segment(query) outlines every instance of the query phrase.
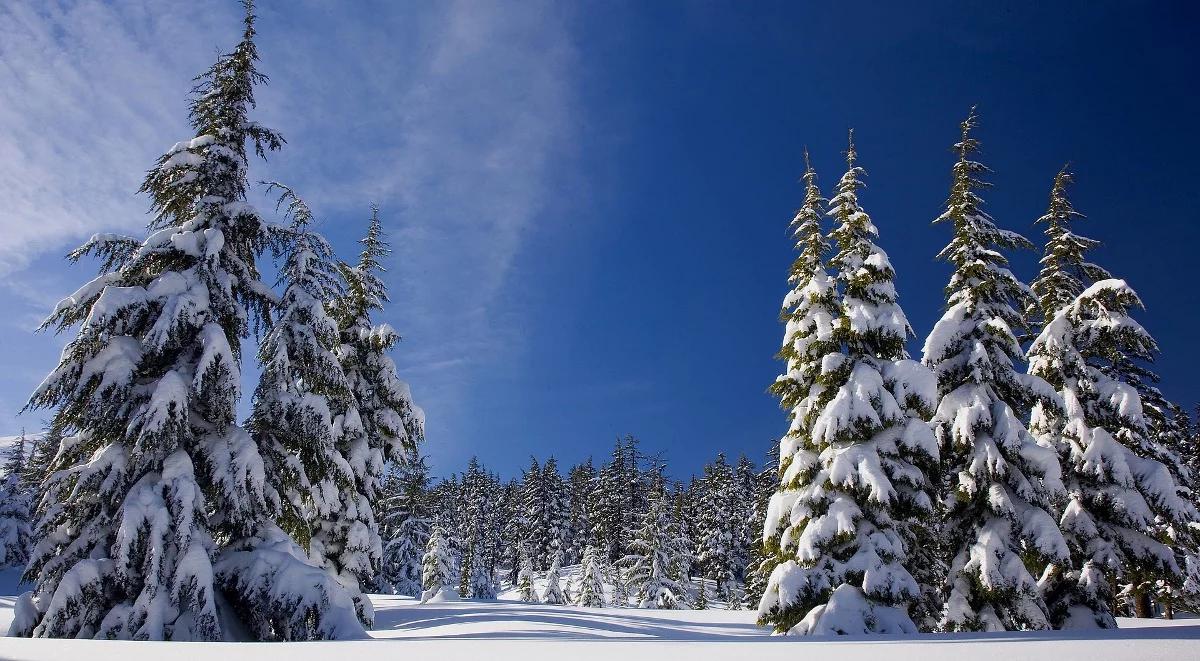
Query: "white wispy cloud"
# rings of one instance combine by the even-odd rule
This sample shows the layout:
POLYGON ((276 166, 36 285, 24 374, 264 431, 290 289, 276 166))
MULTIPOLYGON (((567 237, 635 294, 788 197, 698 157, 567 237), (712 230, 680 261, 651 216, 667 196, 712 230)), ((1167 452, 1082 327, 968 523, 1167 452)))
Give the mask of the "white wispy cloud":
MULTIPOLYGON (((396 357, 429 415, 432 435, 459 411, 464 380, 489 360, 513 358, 522 348, 521 325, 505 299, 513 284, 514 264, 556 194, 549 182, 573 149, 577 114, 572 85, 575 56, 564 8, 550 2, 314 3, 259 3, 261 68, 272 80, 260 93, 257 119, 282 131, 290 143, 265 165, 252 165, 254 178, 283 179, 294 185, 327 221, 323 227, 347 253, 365 226, 369 202, 379 203, 395 249, 387 278, 396 303, 386 315, 406 338, 396 357)), ((0 262, 0 272, 14 282, 29 280, 21 270, 47 251, 60 251, 97 231, 136 230, 145 224, 146 200, 134 195, 144 171, 167 146, 187 135, 185 96, 190 79, 240 36, 237 3, 104 3, 81 1, 0 8, 0 155, 0 262)))
POLYGON ((0 4, 0 85, 5 99, 0 105, 0 199, 0 276, 22 268, 44 251, 60 248, 102 229, 134 229, 145 225, 146 202, 134 196, 145 170, 186 126, 183 94, 199 63, 211 58, 213 32, 218 24, 230 25, 227 14, 189 3, 162 6, 158 3, 127 2, 111 6, 96 2, 14 2, 0 4))

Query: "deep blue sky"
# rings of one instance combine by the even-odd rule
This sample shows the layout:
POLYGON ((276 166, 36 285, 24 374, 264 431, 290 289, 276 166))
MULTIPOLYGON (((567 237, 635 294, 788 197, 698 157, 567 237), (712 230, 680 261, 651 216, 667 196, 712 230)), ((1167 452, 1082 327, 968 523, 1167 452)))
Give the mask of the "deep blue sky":
MULTIPOLYGON (((1078 230, 1105 243, 1094 258, 1140 291, 1149 309, 1140 317, 1163 347, 1159 368, 1167 395, 1188 405, 1200 399, 1193 328, 1200 319, 1191 275, 1200 197, 1197 11, 1193 3, 861 3, 598 2, 573 5, 393 4, 358 6, 306 2, 294 11, 263 1, 261 10, 262 68, 274 82, 261 96, 261 117, 287 134, 290 146, 257 173, 306 185, 335 245, 349 254, 371 198, 380 203, 398 249, 389 276, 396 301, 385 317, 406 336, 395 357, 430 419, 428 451, 438 474, 459 470, 473 453, 504 475, 516 475, 532 453, 568 462, 607 454, 616 435, 635 433, 649 452, 664 452, 676 475, 686 476, 719 451, 761 458, 787 424, 766 388, 780 367, 772 358, 783 331, 776 317, 793 251, 785 228, 801 198, 802 149, 808 145, 826 193, 841 175, 847 128, 853 127, 868 187, 861 197, 897 270, 902 304, 917 331, 914 351, 940 312, 948 269, 933 258, 948 239, 947 228, 930 226, 946 195, 958 122, 977 103, 984 160, 995 172, 987 206, 1000 224, 1041 242, 1032 221, 1043 212, 1051 179, 1066 160, 1077 172, 1076 207, 1088 216, 1078 230)), ((187 79, 236 38, 236 6, 202 21, 179 8, 169 21, 152 18, 162 8, 94 9, 136 41, 178 36, 159 62, 144 62, 147 50, 76 38, 90 24, 75 2, 62 11, 0 12, 0 35, 40 33, 39 48, 77 49, 53 68, 90 74, 91 47, 124 61, 133 74, 67 90, 121 117, 145 115, 141 131, 104 133, 104 144, 125 152, 72 179, 30 176, 11 197, 56 196, 75 181, 106 181, 127 192, 162 149, 187 135, 181 111, 187 79)), ((11 377, 0 389, 0 432, 34 425, 38 415, 12 415, 53 362, 58 342, 28 333, 29 322, 90 273, 61 266, 56 256, 91 231, 137 227, 140 199, 97 209, 63 207, 55 235, 0 244, 8 284, 0 298, 21 321, 0 329, 0 357, 11 377)), ((78 138, 35 152, 28 161, 48 169, 91 149, 94 120, 56 107, 38 120, 64 126, 78 138)), ((10 72, 1 81, 35 96, 49 88, 10 72)), ((0 141, 26 130, 31 126, 0 113, 0 141)), ((42 61, 0 44, 0 56, 36 67, 42 61)), ((0 210, 5 231, 37 220, 0 210)), ((1020 276, 1033 278, 1036 255, 1015 259, 1020 276)))

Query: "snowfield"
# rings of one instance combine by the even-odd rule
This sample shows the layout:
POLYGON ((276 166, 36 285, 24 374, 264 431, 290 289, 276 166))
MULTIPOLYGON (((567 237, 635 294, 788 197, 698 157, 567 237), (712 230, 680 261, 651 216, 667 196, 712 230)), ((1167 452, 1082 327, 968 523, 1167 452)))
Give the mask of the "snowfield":
MULTIPOLYGON (((554 659, 560 661, 626 661, 686 658, 690 661, 757 661, 835 658, 839 661, 870 661, 996 659, 1052 659, 1056 661, 1115 659, 1183 661, 1200 657, 1200 620, 1120 620, 1123 630, 1082 634, 1062 632, 858 637, 832 639, 771 637, 755 625, 752 610, 667 611, 535 605, 518 602, 508 590, 497 601, 453 601, 424 604, 403 596, 371 595, 378 619, 370 641, 291 643, 207 643, 0 639, 0 659, 72 659, 133 661, 165 659, 238 661, 280 657, 289 661, 354 661, 367 658, 403 658, 439 661, 510 659, 554 659)), ((12 615, 13 595, 0 597, 0 627, 6 629, 12 615)), ((0 587, 14 592, 11 571, 0 577, 0 587)))

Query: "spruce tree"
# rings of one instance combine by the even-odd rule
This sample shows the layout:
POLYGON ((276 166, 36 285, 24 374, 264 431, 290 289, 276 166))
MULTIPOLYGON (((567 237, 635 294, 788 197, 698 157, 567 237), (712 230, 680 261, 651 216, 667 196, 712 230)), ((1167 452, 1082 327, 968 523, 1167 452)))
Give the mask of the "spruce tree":
POLYGON ((530 467, 524 472, 521 490, 521 496, 524 524, 523 543, 527 544, 535 570, 543 570, 548 567, 551 557, 547 552, 550 536, 547 513, 547 500, 545 474, 536 458, 530 456, 530 467))
POLYGON ((541 597, 542 603, 554 605, 563 605, 569 603, 569 601, 564 594, 561 583, 561 569, 562 553, 559 551, 552 556, 551 564, 546 574, 546 586, 541 597))
POLYGON ((1069 564, 1050 563, 1039 582, 1055 628, 1115 628, 1110 605, 1113 595, 1109 576, 1174 575, 1180 571, 1171 547, 1154 536, 1156 520, 1183 526, 1197 520, 1196 508, 1182 497, 1170 469, 1159 460, 1137 388, 1123 380, 1120 365, 1128 361, 1149 362, 1158 348, 1149 333, 1129 315, 1131 310, 1143 306, 1137 294, 1122 280, 1107 279, 1091 284, 1049 320, 1030 348, 1030 371, 1058 389, 1065 407, 1062 411, 1036 406, 1031 425, 1043 443, 1059 451, 1068 500, 1058 522, 1071 553, 1069 564))
POLYGON ((756 534, 750 541, 747 562, 743 606, 747 608, 757 608, 765 591, 768 578, 772 572, 779 557, 777 553, 768 551, 767 545, 762 538, 762 531, 757 526, 769 530, 774 527, 766 519, 767 508, 779 482, 777 463, 778 444, 771 450, 768 463, 756 474, 751 519, 750 525, 756 526, 755 530, 756 534))
POLYGON ((335 447, 335 432, 330 411, 350 397, 349 387, 334 351, 339 343, 338 328, 323 304, 340 293, 340 281, 330 246, 322 236, 312 231, 313 215, 308 206, 287 186, 271 182, 267 191, 279 191, 278 205, 292 221, 290 227, 276 229, 273 237, 285 259, 280 270, 280 281, 284 286, 276 317, 260 343, 259 357, 262 368, 248 427, 262 453, 266 472, 277 477, 281 499, 276 518, 281 528, 303 546, 309 546, 315 516, 327 516, 336 505, 341 491, 353 488, 353 475, 335 447))
MULTIPOLYGON (((923 420, 931 411, 935 393, 932 375, 919 364, 906 359, 904 344, 912 329, 896 300, 894 272, 886 255, 874 242, 879 233, 858 200, 862 174, 852 139, 847 154, 848 167, 830 203, 838 252, 831 262, 842 295, 828 349, 813 368, 815 385, 800 402, 788 436, 781 443, 781 485, 768 510, 767 522, 782 528, 777 546, 781 561, 773 571, 759 609, 759 620, 781 633, 818 634, 909 633, 917 631, 904 605, 919 597, 919 588, 908 568, 907 548, 899 523, 929 516, 932 509, 929 478, 939 453, 930 427, 923 420)), ((772 539, 775 528, 769 528, 765 536, 772 539)))
POLYGON ((478 544, 471 549, 469 567, 464 573, 468 576, 467 580, 466 591, 463 596, 473 599, 492 600, 496 598, 497 591, 489 563, 489 558, 482 545, 478 544))
POLYGON ((1027 326, 1022 311, 1035 304, 1026 287, 1012 274, 1002 251, 1033 247, 1022 236, 996 227, 978 192, 990 185, 982 179, 990 170, 974 159, 980 143, 970 134, 977 121, 974 109, 961 125, 961 140, 953 146, 957 156, 946 210, 933 222, 952 225, 953 238, 937 257, 952 264, 955 270, 946 289, 947 309, 926 340, 923 362, 937 375, 939 402, 932 420, 940 447, 947 492, 941 506, 941 532, 950 552, 946 602, 939 626, 943 631, 1041 629, 1049 626, 1045 607, 1027 563, 1039 565, 1067 560, 1067 547, 1048 509, 1062 487, 1056 453, 1038 444, 1023 423, 1036 400, 1055 407, 1057 398, 1044 382, 1016 370, 1014 363, 1024 357, 1016 333, 1027 326))
MULTIPOLYGON (((778 377, 769 390, 780 398, 780 406, 788 411, 792 425, 781 444, 781 471, 786 469, 794 453, 806 444, 807 430, 811 422, 805 419, 812 404, 811 391, 817 383, 821 360, 825 354, 838 348, 834 337, 835 321, 839 313, 835 281, 827 274, 826 259, 831 247, 821 227, 828 201, 822 197, 817 184, 817 176, 805 149, 805 172, 802 179, 805 186, 804 202, 790 223, 798 254, 791 266, 788 277, 791 288, 784 299, 780 316, 785 325, 783 345, 777 357, 785 362, 785 372, 778 377)), ((768 522, 769 533, 774 536, 778 531, 774 522, 768 522)))
POLYGON ((430 534, 431 513, 429 506, 429 469, 425 457, 421 456, 412 461, 392 468, 383 488, 382 510, 386 513, 381 517, 381 534, 384 540, 381 574, 382 581, 398 594, 419 597, 422 591, 422 559, 430 534))
POLYGON ((596 489, 597 475, 590 457, 585 463, 571 468, 568 477, 568 499, 570 504, 569 531, 569 553, 566 559, 570 565, 582 561, 585 548, 594 544, 593 511, 594 493, 596 489))
MULTIPOLYGON (((1109 370, 1115 379, 1123 381, 1136 389, 1141 400, 1146 429, 1146 437, 1140 453, 1157 461, 1167 468, 1180 496, 1197 506, 1195 476, 1187 462, 1190 422, 1182 408, 1167 399, 1156 385, 1159 378, 1151 369, 1133 360, 1122 360, 1109 370)), ((1129 571, 1120 581, 1120 593, 1129 599, 1136 617, 1152 617, 1152 600, 1161 604, 1165 616, 1173 616, 1185 575, 1166 567, 1151 572, 1129 571)), ((1192 526, 1190 520, 1179 521, 1157 516, 1150 534, 1173 549, 1178 567, 1186 570, 1188 557, 1195 554, 1200 543, 1200 526, 1192 526)))
POLYGON ((544 503, 543 516, 543 538, 539 541, 544 557, 551 557, 556 553, 562 552, 564 561, 569 555, 570 515, 569 491, 557 467, 557 460, 551 455, 542 467, 542 479, 544 503))
POLYGON ((22 567, 28 562, 33 538, 33 528, 31 524, 31 491, 22 478, 26 465, 26 436, 24 430, 20 435, 5 451, 6 457, 0 478, 0 569, 22 567))
POLYGON ((535 573, 530 555, 525 545, 522 545, 520 552, 519 566, 520 566, 516 583, 520 600, 526 603, 540 603, 534 585, 535 573))
POLYGON ((651 496, 649 506, 630 545, 631 554, 621 560, 628 568, 628 580, 636 589, 636 598, 640 608, 674 609, 683 607, 689 596, 686 576, 679 574, 684 560, 690 555, 690 551, 677 534, 679 528, 673 519, 669 497, 657 489, 657 494, 651 496))
MULTIPOLYGON (((835 321, 839 313, 835 281, 828 275, 826 260, 830 245, 822 229, 822 218, 826 213, 827 200, 820 194, 815 173, 806 148, 804 176, 805 198, 790 224, 798 253, 787 276, 791 288, 784 299, 780 316, 785 325, 783 345, 777 357, 785 362, 785 370, 770 387, 770 391, 780 398, 780 406, 788 411, 789 429, 778 445, 779 461, 772 481, 779 492, 770 502, 794 499, 801 489, 806 489, 811 476, 806 473, 791 474, 790 469, 794 461, 799 461, 796 467, 809 463, 819 452, 818 444, 811 438, 812 412, 817 400, 813 395, 819 388, 820 363, 824 356, 839 347, 834 337, 835 321)), ((794 536, 800 532, 792 528, 789 511, 773 506, 763 510, 763 559, 760 564, 775 566, 790 559, 781 542, 783 535, 794 536)), ((760 594, 766 590, 769 569, 761 577, 760 594)), ((760 595, 760 614, 772 608, 760 595)), ((791 595, 780 594, 786 602, 791 595)))
POLYGON ((271 227, 247 201, 248 146, 260 156, 284 144, 279 134, 249 119, 256 86, 267 79, 257 71, 253 6, 247 1, 242 41, 200 76, 188 109, 195 138, 174 145, 147 174, 140 191, 149 196, 153 215, 145 241, 99 234, 71 256, 98 255, 102 273, 58 305, 42 327, 62 331, 79 326, 56 368, 31 396, 29 407, 55 409, 53 426, 65 433, 53 472, 42 484, 45 506, 38 527, 40 535, 25 576, 36 588, 19 599, 10 633, 21 636, 199 640, 222 638, 217 594, 231 606, 229 614, 252 636, 272 640, 364 636, 339 585, 322 580, 320 570, 305 562, 302 550, 274 524, 286 485, 265 469, 263 448, 235 421, 240 393, 242 340, 267 321, 275 298, 260 280, 256 261, 271 241, 271 227))
POLYGON ((494 543, 493 537, 497 532, 493 528, 495 494, 493 489, 495 482, 477 458, 473 457, 469 463, 467 472, 463 475, 461 488, 460 523, 463 544, 462 569, 460 580, 460 595, 465 598, 492 599, 495 595, 493 572, 498 544, 494 543))
POLYGON ((607 606, 603 583, 603 564, 601 560, 601 555, 595 547, 589 545, 585 547, 582 559, 579 577, 579 583, 575 604, 585 607, 602 608, 607 606))
POLYGON ((734 472, 726 461, 724 454, 720 452, 714 463, 704 467, 704 477, 701 482, 703 491, 700 503, 697 558, 706 576, 713 579, 717 598, 728 601, 735 586, 737 555, 735 541, 741 518, 736 510, 734 472))
POLYGON ((702 576, 701 577, 696 580, 696 596, 693 600, 692 607, 695 610, 707 610, 709 606, 707 584, 702 576))
POLYGON ((438 598, 453 598, 456 594, 453 589, 458 583, 458 572, 450 542, 443 526, 439 523, 434 523, 422 562, 422 585, 424 590, 421 597, 422 603, 438 598))
POLYGON ((607 567, 607 580, 613 587, 612 595, 610 605, 615 608, 627 608, 629 605, 629 580, 622 568, 616 563, 606 563, 607 567))
MULTIPOLYGON (((758 473, 756 466, 748 457, 741 455, 735 471, 735 482, 733 488, 733 504, 735 512, 735 519, 733 549, 733 565, 735 576, 744 588, 749 581, 750 575, 749 567, 754 546, 757 544, 763 528, 763 520, 756 514, 758 473)), ((743 605, 739 600, 739 607, 743 605)))
POLYGON ((390 252, 376 206, 372 206, 367 235, 359 242, 363 247, 356 265, 339 264, 339 270, 344 282, 344 293, 329 302, 328 307, 339 328, 339 343, 336 353, 352 395, 333 411, 336 447, 349 472, 352 483, 339 488, 339 501, 330 505, 329 514, 319 517, 309 550, 353 595, 359 619, 368 627, 373 621, 372 607, 362 591, 371 586, 379 571, 383 547, 374 513, 379 485, 387 462, 406 462, 412 459, 423 436, 423 413, 412 402, 408 385, 398 378, 394 362, 387 354, 401 339, 389 324, 373 324, 372 313, 382 310, 389 297, 380 275, 384 270, 382 262, 390 252))
POLYGON ((500 530, 501 548, 501 556, 508 571, 507 579, 515 586, 519 581, 521 568, 524 561, 528 560, 532 570, 532 558, 529 554, 526 532, 528 527, 524 506, 522 483, 511 479, 504 489, 505 506, 500 530), (522 553, 527 556, 525 560, 521 558, 522 553))

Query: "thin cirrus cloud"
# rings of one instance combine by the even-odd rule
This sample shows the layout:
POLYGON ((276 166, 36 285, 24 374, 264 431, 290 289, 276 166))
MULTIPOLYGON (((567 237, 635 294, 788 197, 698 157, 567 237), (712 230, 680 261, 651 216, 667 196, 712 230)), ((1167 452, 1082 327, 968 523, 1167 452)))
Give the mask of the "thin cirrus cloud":
MULTIPOLYGON (((576 58, 563 9, 548 3, 351 4, 311 2, 258 8, 261 68, 272 80, 258 95, 257 119, 282 131, 289 142, 282 153, 252 167, 252 178, 281 179, 296 187, 325 221, 323 228, 346 257, 352 257, 371 202, 378 203, 395 250, 387 277, 395 303, 384 315, 406 338, 396 358, 429 417, 431 436, 454 434, 447 422, 462 408, 466 376, 484 361, 522 350, 520 334, 501 314, 523 246, 542 222, 555 194, 548 179, 571 155, 575 131, 571 73, 576 58)), ((188 134, 185 103, 188 81, 239 36, 237 3, 65 3, 0 7, 0 86, 6 97, 0 112, 0 179, 9 183, 0 194, 0 274, 11 282, 30 282, 28 267, 98 231, 136 231, 146 223, 146 201, 134 194, 145 169, 163 149, 188 134)), ((52 281, 74 284, 89 274, 55 262, 52 281)), ((15 409, 29 391, 0 392, 0 413, 15 409)), ((20 294, 28 302, 69 292, 20 294)), ((0 327, 2 334, 28 331, 0 327)))

